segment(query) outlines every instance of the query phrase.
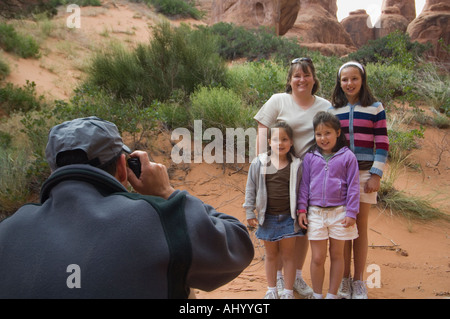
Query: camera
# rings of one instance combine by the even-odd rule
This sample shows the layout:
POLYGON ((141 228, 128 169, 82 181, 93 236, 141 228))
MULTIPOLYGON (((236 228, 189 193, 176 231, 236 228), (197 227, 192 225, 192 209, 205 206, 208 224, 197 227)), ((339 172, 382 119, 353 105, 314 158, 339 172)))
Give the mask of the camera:
POLYGON ((139 178, 141 173, 141 164, 139 158, 135 157, 131 158, 130 158, 127 160, 129 168, 133 171, 137 178, 139 178))

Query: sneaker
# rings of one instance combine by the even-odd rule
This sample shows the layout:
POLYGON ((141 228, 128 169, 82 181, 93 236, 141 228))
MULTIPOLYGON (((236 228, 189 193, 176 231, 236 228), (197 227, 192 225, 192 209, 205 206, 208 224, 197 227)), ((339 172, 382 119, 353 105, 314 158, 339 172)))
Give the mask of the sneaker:
POLYGON ((313 291, 311 287, 306 283, 302 277, 298 277, 295 279, 294 286, 294 290, 298 292, 304 298, 309 296, 313 294, 313 291))
POLYGON ((278 299, 278 295, 277 291, 268 290, 265 295, 263 299, 278 299))
POLYGON ((346 278, 344 277, 341 282, 340 286, 338 290, 338 297, 342 299, 352 299, 352 288, 351 290, 352 279, 350 278, 346 278))
POLYGON ((295 299, 292 293, 285 293, 283 292, 280 297, 280 299, 295 299))
POLYGON ((367 290, 364 281, 358 280, 352 282, 352 299, 368 299, 367 290))
POLYGON ((278 277, 277 280, 277 286, 278 294, 281 294, 283 292, 285 284, 284 286, 284 277, 278 277))

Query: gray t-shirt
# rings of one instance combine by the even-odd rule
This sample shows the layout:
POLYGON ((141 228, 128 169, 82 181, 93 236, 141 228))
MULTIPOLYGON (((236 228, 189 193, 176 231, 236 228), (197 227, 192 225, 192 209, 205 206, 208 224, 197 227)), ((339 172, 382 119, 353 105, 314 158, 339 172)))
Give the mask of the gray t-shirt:
POLYGON ((279 121, 284 121, 293 129, 294 135, 294 145, 297 156, 302 158, 311 145, 313 145, 314 141, 313 119, 316 113, 320 111, 326 111, 331 107, 331 103, 325 99, 315 96, 314 104, 306 110, 302 109, 294 100, 291 94, 287 93, 276 93, 265 103, 254 117, 255 120, 268 127, 270 127, 279 121))

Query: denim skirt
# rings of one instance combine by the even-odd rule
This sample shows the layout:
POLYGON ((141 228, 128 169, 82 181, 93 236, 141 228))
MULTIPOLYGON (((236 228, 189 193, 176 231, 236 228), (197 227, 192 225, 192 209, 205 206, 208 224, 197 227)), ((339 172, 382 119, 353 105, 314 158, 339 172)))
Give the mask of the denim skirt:
POLYGON ((276 241, 287 238, 300 236, 304 236, 303 231, 295 232, 294 227, 295 222, 290 215, 276 215, 266 214, 265 219, 263 225, 260 225, 255 233, 256 237, 261 240, 268 241, 276 241))

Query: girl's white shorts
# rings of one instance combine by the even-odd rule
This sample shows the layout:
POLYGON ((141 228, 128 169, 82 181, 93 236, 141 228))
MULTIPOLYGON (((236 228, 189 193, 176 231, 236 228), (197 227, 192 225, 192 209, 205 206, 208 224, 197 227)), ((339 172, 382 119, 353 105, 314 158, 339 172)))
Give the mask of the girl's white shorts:
POLYGON ((346 215, 346 211, 345 206, 341 206, 329 208, 325 208, 316 206, 310 206, 308 209, 308 225, 307 234, 309 240, 325 240, 331 238, 339 240, 351 240, 358 237, 358 233, 356 223, 349 227, 345 228, 342 223, 346 215))
POLYGON ((364 186, 367 181, 371 176, 371 175, 368 170, 362 170, 364 171, 359 171, 360 189, 360 202, 365 203, 373 204, 377 204, 377 192, 367 193, 364 192, 364 186))

